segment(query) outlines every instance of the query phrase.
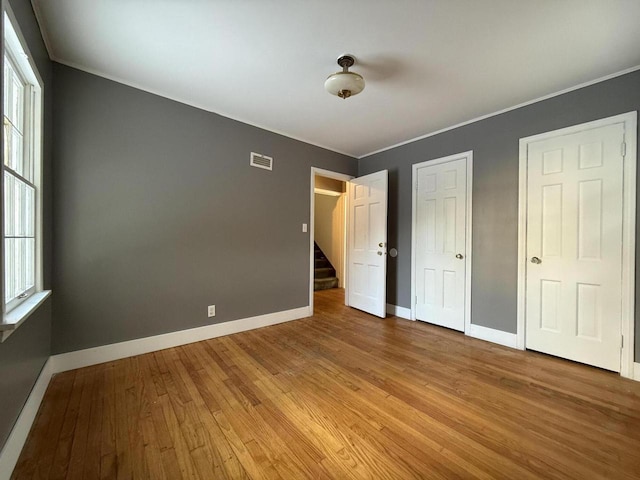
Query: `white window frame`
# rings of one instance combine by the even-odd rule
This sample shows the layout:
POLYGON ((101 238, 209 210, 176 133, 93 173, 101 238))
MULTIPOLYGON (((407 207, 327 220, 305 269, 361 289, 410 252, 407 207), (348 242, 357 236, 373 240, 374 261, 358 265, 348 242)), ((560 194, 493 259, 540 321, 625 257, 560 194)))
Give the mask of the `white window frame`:
MULTIPOLYGON (((33 181, 28 183, 35 185, 35 286, 28 290, 25 298, 15 299, 6 304, 4 300, 4 207, 0 213, 1 217, 2 242, 0 242, 0 262, 2 266, 2 274, 0 280, 2 287, 2 322, 0 322, 0 341, 4 341, 49 295, 51 291, 43 291, 43 217, 42 178, 44 110, 43 112, 44 84, 25 40, 21 32, 16 18, 7 1, 2 1, 3 38, 3 54, 7 55, 18 75, 25 81, 24 136, 24 152, 30 156, 34 172, 33 181)), ((1 164, 2 176, 0 183, 0 194, 4 199, 4 172, 6 168, 3 160, 1 164)), ((21 176, 8 169, 14 175, 21 176)))

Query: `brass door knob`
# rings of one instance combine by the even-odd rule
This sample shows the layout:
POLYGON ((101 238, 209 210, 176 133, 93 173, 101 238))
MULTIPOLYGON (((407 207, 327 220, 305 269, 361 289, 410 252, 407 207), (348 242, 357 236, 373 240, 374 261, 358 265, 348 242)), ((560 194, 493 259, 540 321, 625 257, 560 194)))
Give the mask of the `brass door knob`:
POLYGON ((377 253, 379 256, 383 255, 383 252, 379 251, 377 251, 377 253))
POLYGON ((458 259, 463 259, 463 255, 459 253, 454 256, 458 259))
POLYGON ((534 256, 534 257, 531 258, 531 263, 537 264, 541 264, 542 262, 540 258, 534 256))

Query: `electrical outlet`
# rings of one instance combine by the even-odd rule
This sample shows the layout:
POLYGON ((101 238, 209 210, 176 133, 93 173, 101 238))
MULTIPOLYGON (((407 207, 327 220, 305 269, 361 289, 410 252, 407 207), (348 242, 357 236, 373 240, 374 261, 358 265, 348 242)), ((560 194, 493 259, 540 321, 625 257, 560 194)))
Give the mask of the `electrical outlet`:
POLYGON ((208 306, 207 314, 208 312, 208 317, 214 317, 216 314, 216 309, 215 305, 208 306))
POLYGON ((307 233, 307 225, 308 224, 304 223, 302 225, 302 231, 303 233, 307 233))

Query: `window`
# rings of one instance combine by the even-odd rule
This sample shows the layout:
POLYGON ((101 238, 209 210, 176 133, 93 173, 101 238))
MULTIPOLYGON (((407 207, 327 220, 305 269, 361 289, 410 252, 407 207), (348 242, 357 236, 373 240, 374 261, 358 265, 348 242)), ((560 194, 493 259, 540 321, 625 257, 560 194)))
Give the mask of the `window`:
POLYGON ((3 77, 3 181, 3 258, 4 280, 3 284, 5 323, 7 314, 42 290, 41 213, 42 109, 42 83, 14 22, 10 19, 10 11, 6 10, 3 15, 4 26, 3 77))

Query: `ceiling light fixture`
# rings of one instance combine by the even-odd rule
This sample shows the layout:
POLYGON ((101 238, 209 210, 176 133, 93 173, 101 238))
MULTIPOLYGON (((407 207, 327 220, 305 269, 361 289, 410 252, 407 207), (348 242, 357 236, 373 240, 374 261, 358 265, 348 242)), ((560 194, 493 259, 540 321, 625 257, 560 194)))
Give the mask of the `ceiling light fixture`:
POLYGON ((336 62, 343 68, 342 72, 337 72, 329 76, 324 84, 325 88, 330 94, 335 95, 343 99, 348 98, 361 92, 365 86, 365 82, 362 76, 353 72, 349 72, 348 69, 355 64, 355 56, 348 54, 340 56, 336 62))

